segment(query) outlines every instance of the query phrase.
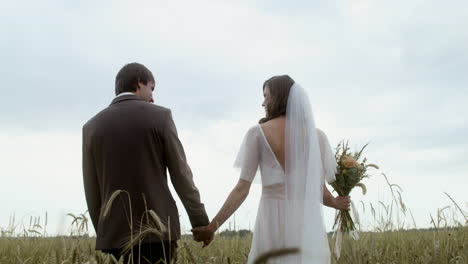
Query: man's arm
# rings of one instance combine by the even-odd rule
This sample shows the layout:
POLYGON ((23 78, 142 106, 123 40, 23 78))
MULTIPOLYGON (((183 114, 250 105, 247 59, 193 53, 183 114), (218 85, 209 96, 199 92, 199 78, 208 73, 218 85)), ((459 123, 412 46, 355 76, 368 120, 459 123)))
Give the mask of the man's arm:
POLYGON ((186 210, 188 214, 192 227, 204 226, 209 224, 209 220, 205 210, 204 205, 200 200, 200 195, 198 190, 194 183, 191 169, 187 163, 185 153, 182 145, 178 137, 177 131, 170 111, 169 111, 166 118, 164 133, 165 148, 164 148, 166 160, 172 183, 186 210))
POLYGON ((96 235, 98 231, 97 229, 98 225, 101 206, 100 192, 95 165, 92 153, 87 146, 85 139, 85 133, 83 129, 82 163, 83 175, 83 180, 86 199, 88 207, 88 211, 96 233, 96 235))

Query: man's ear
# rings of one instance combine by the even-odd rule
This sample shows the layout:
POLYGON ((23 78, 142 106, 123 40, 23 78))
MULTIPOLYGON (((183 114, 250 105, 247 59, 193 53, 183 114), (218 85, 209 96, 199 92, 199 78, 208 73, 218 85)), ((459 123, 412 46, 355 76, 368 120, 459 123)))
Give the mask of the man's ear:
POLYGON ((137 91, 140 90, 143 85, 144 84, 139 81, 137 81, 136 89, 137 91))

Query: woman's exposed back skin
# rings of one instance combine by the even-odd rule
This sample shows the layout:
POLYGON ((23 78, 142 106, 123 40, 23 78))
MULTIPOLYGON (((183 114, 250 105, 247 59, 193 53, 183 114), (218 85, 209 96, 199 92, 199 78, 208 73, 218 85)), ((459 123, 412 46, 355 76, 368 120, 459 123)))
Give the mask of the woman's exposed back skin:
POLYGON ((285 116, 280 116, 261 124, 261 127, 269 145, 278 161, 283 169, 284 171, 285 165, 285 116))

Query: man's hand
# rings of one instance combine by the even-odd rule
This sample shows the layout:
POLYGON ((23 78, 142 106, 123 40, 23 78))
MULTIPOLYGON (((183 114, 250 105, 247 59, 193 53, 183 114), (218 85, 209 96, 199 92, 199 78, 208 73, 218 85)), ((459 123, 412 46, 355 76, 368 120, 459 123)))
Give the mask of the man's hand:
POLYGON ((214 239, 214 230, 213 230, 207 226, 203 226, 205 227, 200 227, 194 228, 190 231, 192 231, 194 240, 198 242, 203 242, 203 247, 205 247, 209 245, 214 239))
POLYGON ((350 196, 338 196, 334 198, 334 207, 338 210, 345 210, 349 211, 350 209, 350 202, 351 204, 350 196))

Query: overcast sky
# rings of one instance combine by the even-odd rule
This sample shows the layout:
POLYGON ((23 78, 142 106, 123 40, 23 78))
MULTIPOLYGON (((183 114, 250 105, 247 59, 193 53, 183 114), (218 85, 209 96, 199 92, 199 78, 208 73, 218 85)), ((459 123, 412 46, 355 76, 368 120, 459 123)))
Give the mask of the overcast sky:
MULTIPOLYGON (((66 232, 68 225, 67 213, 81 213, 86 210, 81 171, 81 128, 86 121, 110 103, 114 96, 114 79, 117 72, 125 63, 137 61, 151 69, 156 78, 155 103, 171 109, 210 219, 214 216, 239 177, 232 165, 245 132, 263 116, 261 83, 273 75, 288 74, 309 91, 318 128, 325 131, 333 146, 343 139, 349 139, 353 148, 371 142, 366 154, 369 161, 379 164, 390 180, 403 188, 403 199, 411 209, 418 227, 429 227, 430 215, 452 203, 444 193, 448 193, 466 210, 468 126, 466 122, 468 91, 468 2, 462 0, 446 1, 378 1, 362 0, 340 1, 131 1, 3 1, 0 11, 0 81, 0 161, 1 193, 0 227, 6 228, 13 214, 18 221, 49 213, 48 233, 66 232)), ((353 200, 376 205, 379 200, 389 201, 389 194, 384 179, 378 172, 366 182, 369 193, 363 197, 358 191, 352 194, 353 200)), ((260 194, 260 186, 253 186, 250 196, 235 215, 238 228, 253 227, 260 194)), ((184 232, 190 229, 188 218, 182 205, 178 202, 184 232)), ((334 210, 325 209, 327 229, 332 227, 334 210)), ((367 226, 375 226, 375 221, 367 217, 367 226)))

